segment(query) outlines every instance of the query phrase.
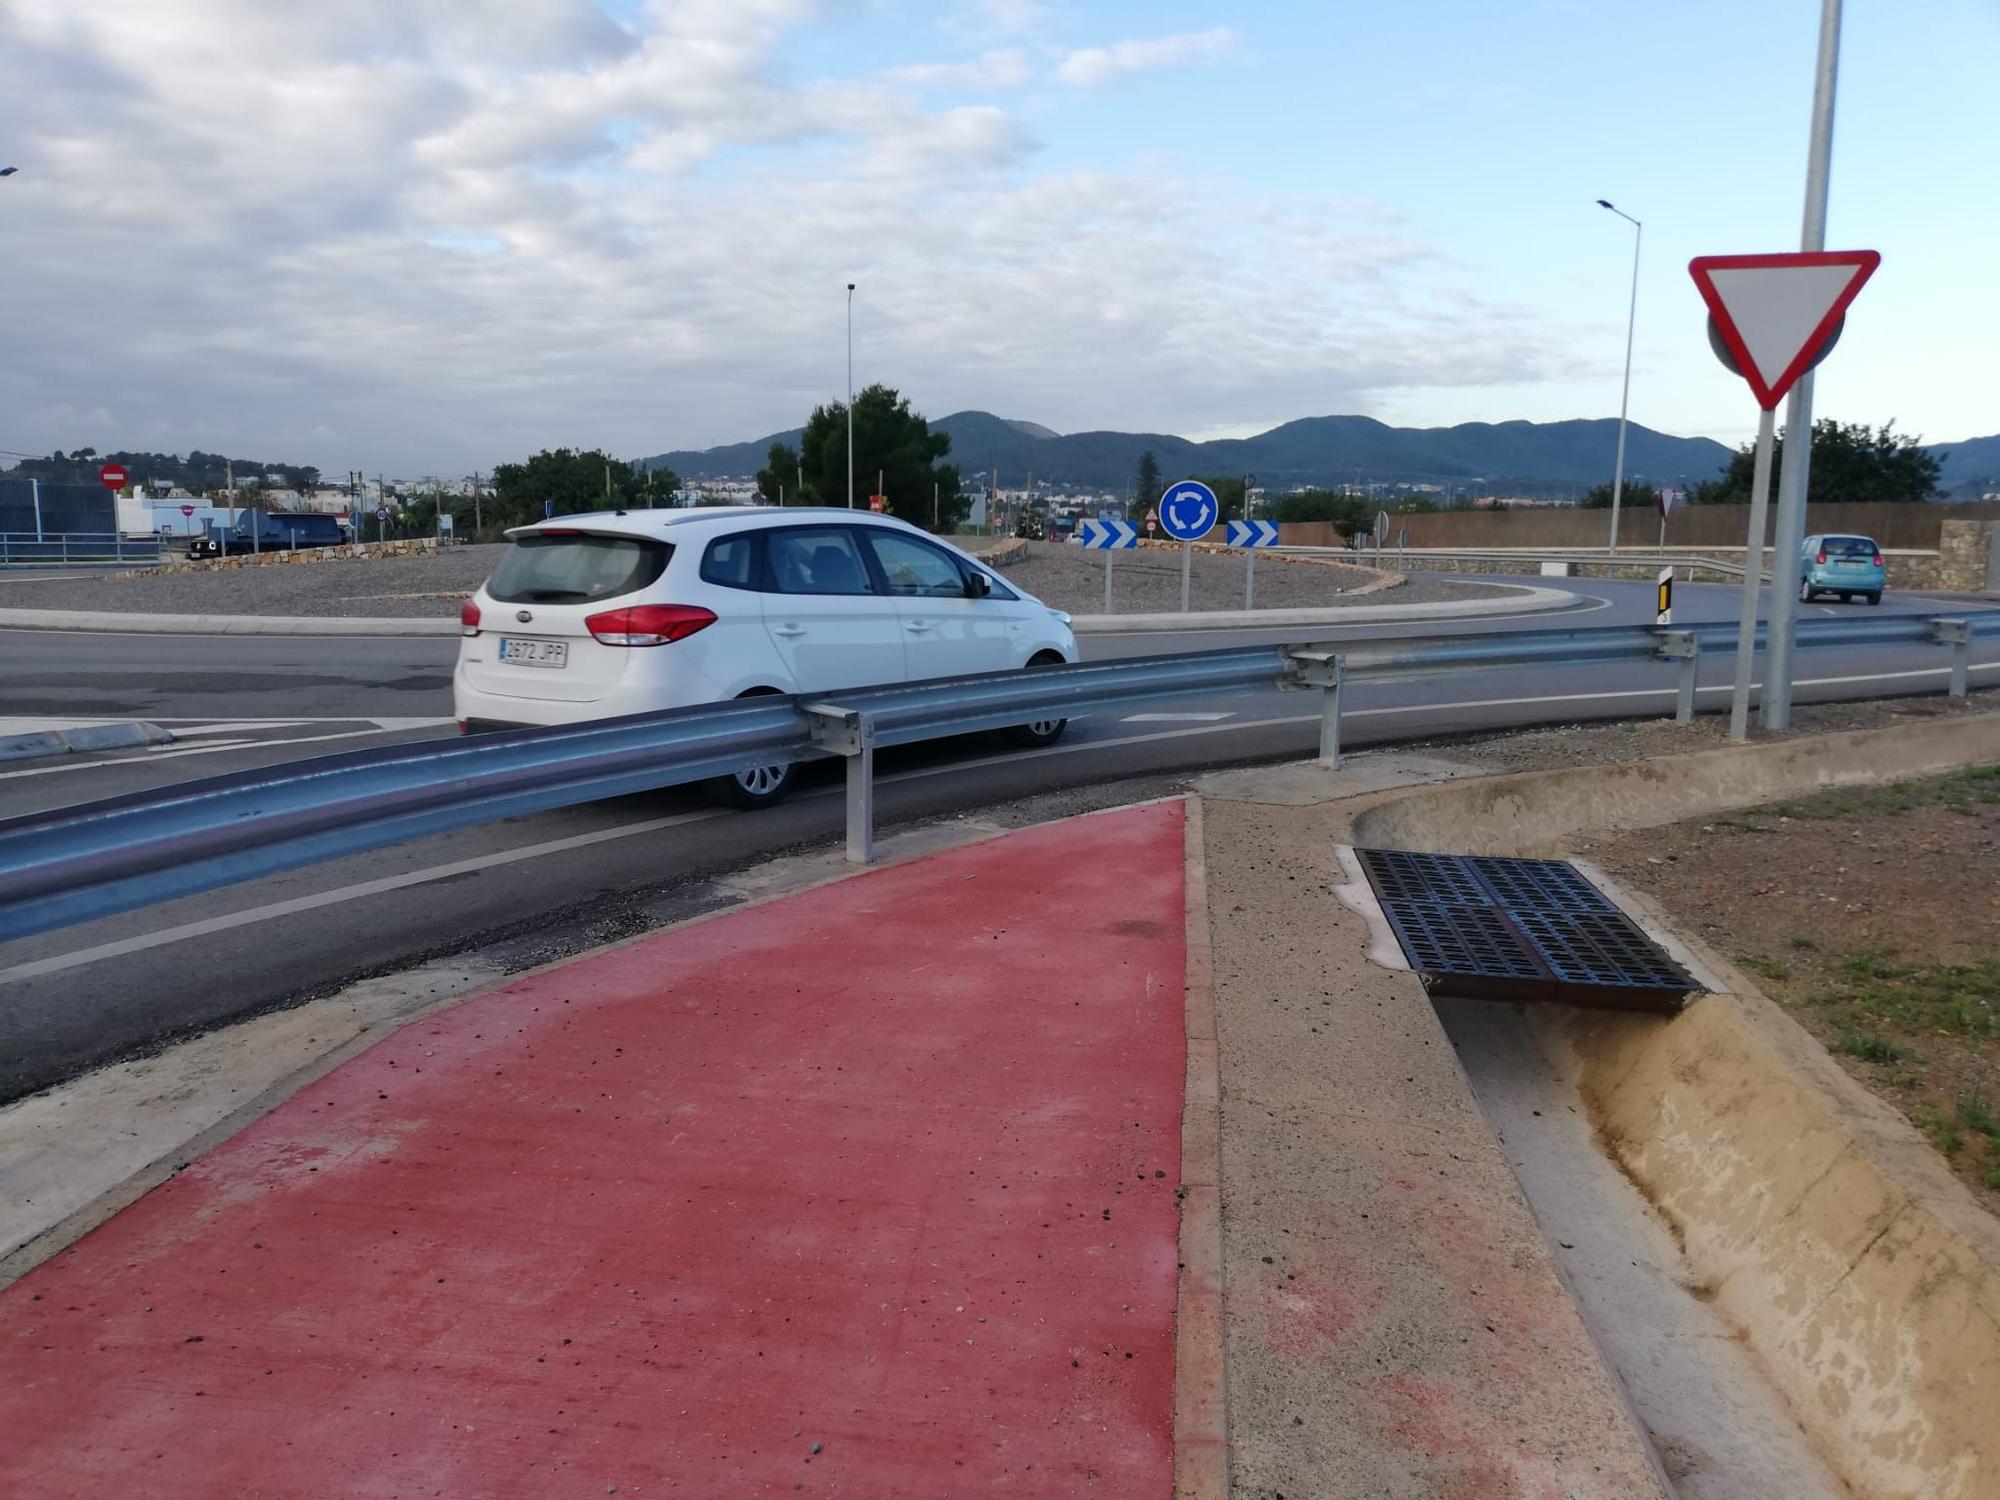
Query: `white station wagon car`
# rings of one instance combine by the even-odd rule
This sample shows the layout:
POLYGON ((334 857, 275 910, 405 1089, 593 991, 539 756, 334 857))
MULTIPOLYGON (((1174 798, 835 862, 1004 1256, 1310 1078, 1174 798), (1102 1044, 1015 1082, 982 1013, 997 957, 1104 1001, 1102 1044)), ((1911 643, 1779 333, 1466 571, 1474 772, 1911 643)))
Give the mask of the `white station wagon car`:
MULTIPOLYGON (((454 676, 455 715, 462 731, 571 723, 772 693, 812 692, 1071 662, 1078 656, 1068 617, 1017 590, 961 550, 897 519, 844 509, 712 507, 573 515, 508 531, 511 546, 489 579, 461 608, 462 643, 454 676)), ((739 806, 764 806, 788 790, 795 767, 755 767, 714 785, 715 793, 739 806)), ((1058 720, 1019 727, 1013 735, 1028 744, 1052 744, 1066 724, 1058 720)))

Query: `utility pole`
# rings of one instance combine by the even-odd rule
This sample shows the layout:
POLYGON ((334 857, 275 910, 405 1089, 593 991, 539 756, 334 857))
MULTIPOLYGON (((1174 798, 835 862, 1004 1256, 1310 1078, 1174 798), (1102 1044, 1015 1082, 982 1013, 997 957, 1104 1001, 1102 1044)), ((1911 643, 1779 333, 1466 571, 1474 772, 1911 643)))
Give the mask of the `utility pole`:
POLYGON ((476 470, 473 476, 473 495, 475 506, 475 520, 474 537, 475 543, 482 528, 481 483, 481 474, 476 470))
MULTIPOLYGON (((1814 373, 1809 368, 1789 392, 1777 498, 1766 658, 1760 720, 1766 730, 1786 730, 1791 724, 1793 659, 1812 432, 1814 373)), ((1841 0, 1822 0, 1800 250, 1810 252, 1824 250, 1842 9, 1841 0)), ((1745 587, 1754 587, 1758 559, 1752 558, 1745 587)))
POLYGON ((853 378, 852 323, 853 295, 857 284, 849 282, 847 288, 847 508, 854 509, 854 401, 853 378))
POLYGON ((940 530, 941 520, 940 502, 941 486, 939 481, 934 481, 933 529, 934 533, 940 530))
POLYGON ((1625 456, 1633 341, 1636 324, 1636 301, 1643 227, 1639 220, 1617 208, 1607 200, 1598 199, 1597 204, 1635 226, 1635 237, 1630 299, 1628 309, 1628 330, 1611 510, 1611 527, 1609 551, 1615 554, 1618 548, 1625 456))

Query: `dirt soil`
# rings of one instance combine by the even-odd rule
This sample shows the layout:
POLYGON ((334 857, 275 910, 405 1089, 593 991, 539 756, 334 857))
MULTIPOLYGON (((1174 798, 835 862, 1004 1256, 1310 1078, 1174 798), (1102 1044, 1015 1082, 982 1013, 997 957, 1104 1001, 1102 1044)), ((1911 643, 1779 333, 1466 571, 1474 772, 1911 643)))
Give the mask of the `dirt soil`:
POLYGON ((1579 849, 1621 881, 1654 897, 1686 929, 1729 957, 1821 1041, 1842 1066, 1921 1129, 1986 1206, 2000 1213, 2000 765, 1881 788, 1831 792, 1744 812, 1603 837, 1579 849))
MULTIPOLYGON (((367 559, 339 558, 308 564, 118 576, 101 574, 0 581, 0 607, 175 614, 452 618, 462 600, 490 575, 505 545, 455 546, 438 555, 367 559)), ((1254 601, 1258 608, 1315 607, 1381 603, 1418 604, 1451 599, 1499 598, 1509 591, 1489 585, 1418 580, 1362 593, 1383 576, 1370 569, 1267 559, 1258 566, 1254 601)), ((998 570, 1052 607, 1078 614, 1103 611, 1103 555, 1060 543, 1030 543, 1028 555, 998 570)), ((1179 610, 1180 561, 1178 551, 1142 550, 1121 553, 1114 565, 1114 613, 1179 610)), ((1191 577, 1191 609, 1198 611, 1241 609, 1245 563, 1237 554, 1196 554, 1191 577)))

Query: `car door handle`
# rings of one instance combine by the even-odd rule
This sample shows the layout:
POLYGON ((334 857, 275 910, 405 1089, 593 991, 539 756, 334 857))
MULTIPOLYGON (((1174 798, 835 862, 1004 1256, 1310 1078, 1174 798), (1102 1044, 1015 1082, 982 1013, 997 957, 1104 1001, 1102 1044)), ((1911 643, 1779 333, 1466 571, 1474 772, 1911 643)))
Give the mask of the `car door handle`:
POLYGON ((914 633, 920 633, 929 631, 933 628, 931 622, 921 620, 905 621, 907 631, 914 633))
POLYGON ((806 628, 801 625, 793 623, 773 626, 773 632, 778 635, 789 638, 794 638, 802 636, 807 633, 806 628))

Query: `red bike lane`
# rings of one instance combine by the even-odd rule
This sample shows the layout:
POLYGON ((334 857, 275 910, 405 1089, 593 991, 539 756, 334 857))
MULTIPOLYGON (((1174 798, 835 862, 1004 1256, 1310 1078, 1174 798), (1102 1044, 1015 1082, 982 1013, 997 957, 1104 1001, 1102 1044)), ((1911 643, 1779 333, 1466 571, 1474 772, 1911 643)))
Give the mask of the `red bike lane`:
POLYGON ((0 1295, 0 1494, 27 1496, 1089 1495, 1170 1496, 1184 1039, 1183 806, 1172 801, 1035 828, 704 920, 533 974, 403 1029, 306 1088, 0 1295))

